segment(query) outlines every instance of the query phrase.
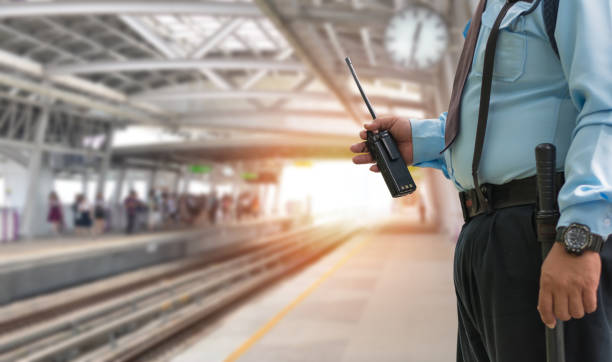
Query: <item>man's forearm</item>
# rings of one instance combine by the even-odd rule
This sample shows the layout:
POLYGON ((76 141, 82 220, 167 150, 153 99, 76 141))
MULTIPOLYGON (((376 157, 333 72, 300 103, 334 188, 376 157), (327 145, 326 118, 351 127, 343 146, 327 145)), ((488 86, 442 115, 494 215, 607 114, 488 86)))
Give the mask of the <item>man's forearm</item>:
POLYGON ((414 159, 414 165, 420 167, 429 167, 442 170, 447 178, 449 178, 444 158, 440 153, 444 146, 444 131, 446 119, 446 113, 442 113, 438 119, 410 120, 412 128, 412 136, 414 159))

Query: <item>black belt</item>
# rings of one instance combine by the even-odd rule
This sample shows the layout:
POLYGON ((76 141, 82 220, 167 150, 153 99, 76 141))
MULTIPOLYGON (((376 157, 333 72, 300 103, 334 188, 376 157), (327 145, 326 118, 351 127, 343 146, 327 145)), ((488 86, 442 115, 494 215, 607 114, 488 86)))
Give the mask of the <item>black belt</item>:
MULTIPOLYGON (((501 185, 484 184, 479 187, 485 198, 485 203, 479 202, 479 197, 475 189, 465 191, 459 193, 464 220, 468 221, 475 216, 493 212, 494 210, 511 207, 537 204, 537 191, 536 176, 517 180, 501 185)), ((557 173, 556 178, 557 194, 564 181, 564 173, 557 173)))

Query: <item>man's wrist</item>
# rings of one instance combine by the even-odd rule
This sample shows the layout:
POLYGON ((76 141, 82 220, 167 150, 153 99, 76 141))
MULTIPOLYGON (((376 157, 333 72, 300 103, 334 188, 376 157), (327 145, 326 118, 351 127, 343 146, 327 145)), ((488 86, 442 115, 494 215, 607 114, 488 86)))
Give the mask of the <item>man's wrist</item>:
POLYGON ((590 228, 588 226, 576 223, 572 223, 567 227, 559 227, 557 230, 556 241, 564 245, 567 252, 573 255, 581 255, 587 251, 592 251, 598 253, 600 252, 606 240, 600 235, 591 232, 590 228))

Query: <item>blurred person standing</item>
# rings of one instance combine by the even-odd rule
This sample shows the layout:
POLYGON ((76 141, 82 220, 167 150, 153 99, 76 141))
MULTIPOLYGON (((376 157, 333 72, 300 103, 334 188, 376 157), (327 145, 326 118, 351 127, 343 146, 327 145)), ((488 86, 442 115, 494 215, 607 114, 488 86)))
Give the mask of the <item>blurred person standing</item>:
POLYGON ((217 220, 217 214, 219 207, 219 201, 218 197, 217 192, 213 190, 208 201, 209 202, 208 211, 209 224, 215 224, 217 220))
POLYGON ((230 194, 226 194, 222 196, 221 201, 221 218, 224 222, 228 222, 235 218, 234 212, 236 207, 234 203, 234 199, 230 194))
POLYGON ((180 196, 178 200, 178 217, 181 224, 185 226, 191 226, 193 219, 189 200, 191 196, 185 193, 180 196))
POLYGON ((96 199, 94 203, 94 218, 93 235, 101 235, 105 230, 106 226, 106 222, 108 211, 107 213, 108 208, 105 202, 104 197, 102 193, 98 193, 96 196, 96 199))
POLYGON ((125 232, 127 234, 131 234, 134 232, 136 224, 139 208, 140 210, 141 203, 138 198, 136 191, 130 190, 129 194, 124 201, 124 207, 126 215, 127 220, 125 232))
POLYGON ((76 212, 77 216, 76 220, 75 231, 78 236, 87 236, 91 234, 92 220, 92 213, 91 206, 83 194, 79 194, 77 197, 76 212))
POLYGON ((175 226, 178 220, 178 203, 176 194, 172 193, 171 193, 167 195, 165 206, 167 218, 167 223, 175 226))
POLYGON ((52 191, 49 195, 49 210, 47 218, 48 222, 52 224, 54 234, 59 235, 63 231, 64 225, 64 220, 61 202, 56 192, 52 191))

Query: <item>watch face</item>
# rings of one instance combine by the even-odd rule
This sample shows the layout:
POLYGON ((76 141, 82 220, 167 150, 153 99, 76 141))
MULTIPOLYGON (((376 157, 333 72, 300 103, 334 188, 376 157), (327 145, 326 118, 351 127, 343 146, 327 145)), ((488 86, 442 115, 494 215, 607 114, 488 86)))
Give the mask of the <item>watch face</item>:
POLYGON ((590 234, 590 230, 584 227, 575 225, 570 225, 566 231, 564 238, 565 245, 568 250, 575 253, 579 253, 583 251, 587 247, 589 240, 590 234))

